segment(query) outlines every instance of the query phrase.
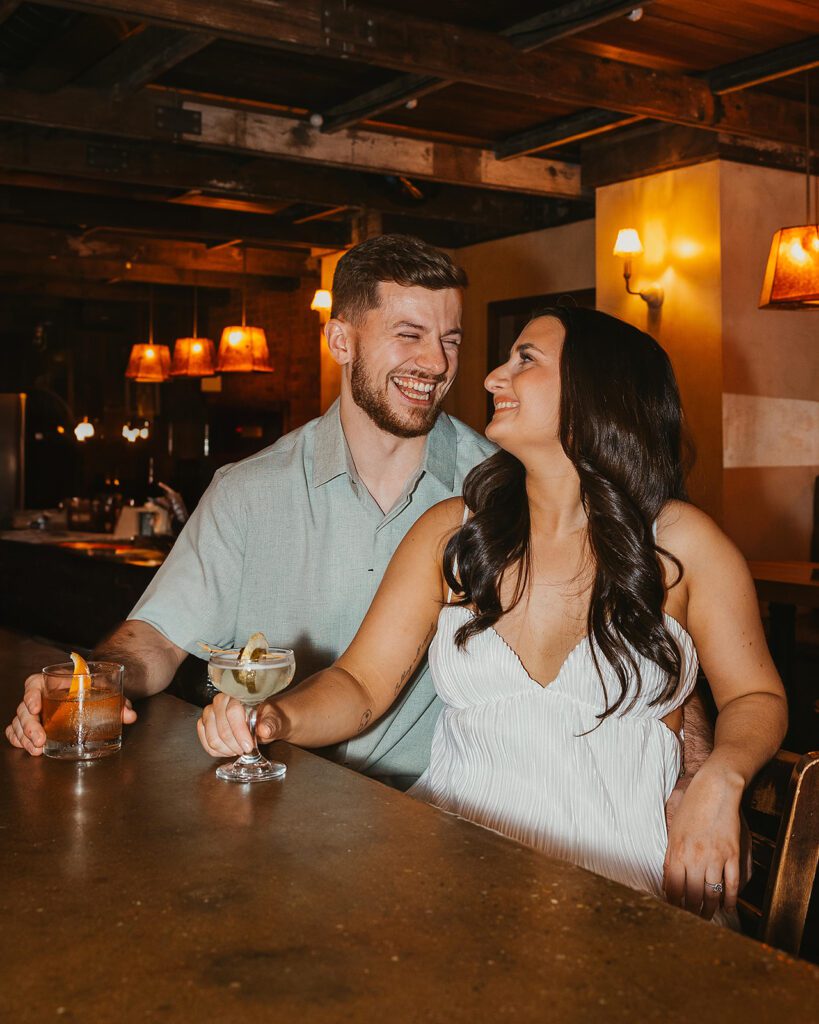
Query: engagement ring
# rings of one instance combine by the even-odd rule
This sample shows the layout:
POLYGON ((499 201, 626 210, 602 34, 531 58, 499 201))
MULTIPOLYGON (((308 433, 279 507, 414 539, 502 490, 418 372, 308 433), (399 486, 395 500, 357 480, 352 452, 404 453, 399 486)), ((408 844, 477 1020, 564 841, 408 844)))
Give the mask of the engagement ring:
POLYGON ((722 882, 712 883, 705 881, 705 887, 712 890, 715 894, 719 894, 724 891, 724 887, 722 882))

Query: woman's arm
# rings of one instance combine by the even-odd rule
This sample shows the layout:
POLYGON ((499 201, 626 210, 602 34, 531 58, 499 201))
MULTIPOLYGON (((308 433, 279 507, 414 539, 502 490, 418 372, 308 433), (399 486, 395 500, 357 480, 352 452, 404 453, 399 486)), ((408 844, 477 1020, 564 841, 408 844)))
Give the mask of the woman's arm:
POLYGON ((782 685, 770 656, 762 628, 754 585, 742 554, 708 517, 691 506, 678 506, 663 535, 663 546, 678 555, 684 566, 688 597, 687 624, 718 709, 713 750, 690 783, 670 827, 664 884, 669 901, 710 917, 720 903, 720 895, 705 883, 723 883, 723 903, 728 910, 734 908, 739 884, 739 806, 744 789, 778 749, 787 728, 787 703, 782 685))
MULTIPOLYGON (((460 523, 464 503, 460 498, 447 500, 427 511, 414 525, 395 552, 371 606, 352 643, 332 666, 311 676, 281 696, 262 704, 257 721, 257 737, 261 743, 281 738, 305 747, 320 747, 346 740, 360 733, 389 709, 423 658, 436 627, 443 596, 442 556, 447 539, 460 523)), ((204 711, 197 727, 201 743, 212 756, 224 757, 253 749, 242 704, 221 694, 204 711)))

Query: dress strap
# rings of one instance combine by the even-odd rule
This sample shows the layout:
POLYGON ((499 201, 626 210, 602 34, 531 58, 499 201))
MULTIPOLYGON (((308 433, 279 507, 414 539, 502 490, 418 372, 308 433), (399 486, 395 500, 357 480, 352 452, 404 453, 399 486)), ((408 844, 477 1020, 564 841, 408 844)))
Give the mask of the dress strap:
MULTIPOLYGON (((464 504, 464 512, 461 524, 461 529, 465 524, 469 514, 469 509, 465 502, 464 504)), ((450 605, 453 594, 453 589, 450 587, 447 595, 446 604, 450 605)), ((457 555, 456 557, 453 564, 453 572, 456 577, 458 572, 457 555)))

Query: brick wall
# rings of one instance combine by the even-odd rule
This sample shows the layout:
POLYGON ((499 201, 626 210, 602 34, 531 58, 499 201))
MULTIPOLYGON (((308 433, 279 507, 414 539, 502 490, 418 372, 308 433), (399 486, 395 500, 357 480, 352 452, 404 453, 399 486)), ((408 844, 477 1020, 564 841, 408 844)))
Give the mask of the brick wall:
MULTIPOLYGON (((284 292, 248 287, 247 300, 247 324, 265 329, 274 368, 274 374, 222 374, 222 400, 255 408, 272 403, 286 403, 285 431, 293 430, 319 414, 320 398, 320 315, 310 309, 310 303, 319 284, 319 278, 303 277, 296 291, 284 292)), ((228 325, 241 323, 241 293, 231 292, 231 299, 226 305, 211 305, 204 316, 209 336, 218 345, 222 329, 228 325)))

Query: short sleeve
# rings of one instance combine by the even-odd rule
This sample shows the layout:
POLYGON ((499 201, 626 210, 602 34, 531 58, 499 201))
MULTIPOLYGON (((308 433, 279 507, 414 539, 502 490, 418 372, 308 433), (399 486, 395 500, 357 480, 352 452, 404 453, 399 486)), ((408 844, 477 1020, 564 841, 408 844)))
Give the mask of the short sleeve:
POLYGON ((203 656, 196 642, 201 640, 215 646, 228 647, 233 646, 246 543, 247 511, 240 474, 231 474, 229 468, 218 471, 174 545, 168 557, 127 618, 148 622, 174 644, 192 654, 203 656))

